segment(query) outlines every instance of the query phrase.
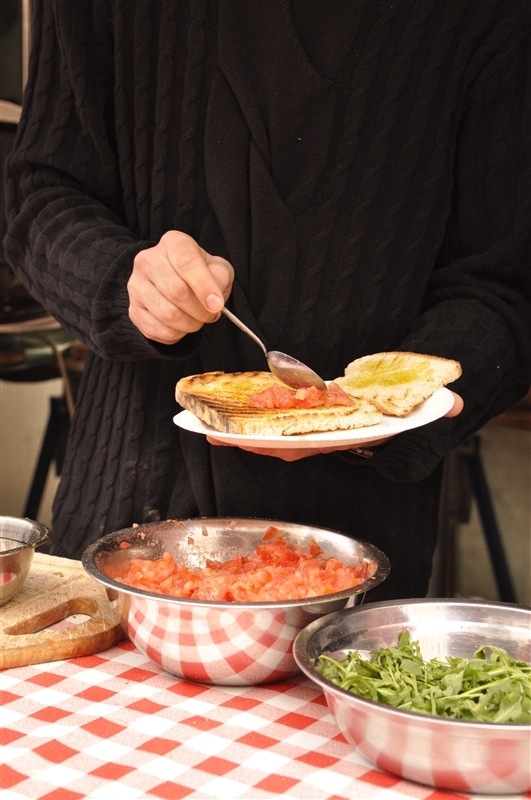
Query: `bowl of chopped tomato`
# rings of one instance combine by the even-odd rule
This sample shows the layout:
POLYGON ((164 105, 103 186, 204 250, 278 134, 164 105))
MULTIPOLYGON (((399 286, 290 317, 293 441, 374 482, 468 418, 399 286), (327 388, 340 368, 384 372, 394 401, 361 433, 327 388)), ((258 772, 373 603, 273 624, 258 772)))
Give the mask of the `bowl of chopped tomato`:
POLYGON ((168 672, 193 681, 225 685, 255 685, 285 679, 300 672, 292 653, 294 639, 302 628, 317 618, 359 601, 365 593, 388 577, 390 566, 387 557, 375 546, 328 529, 260 519, 200 518, 184 520, 169 520, 126 528, 103 537, 86 549, 81 560, 86 571, 105 587, 115 600, 125 632, 138 649, 168 672))

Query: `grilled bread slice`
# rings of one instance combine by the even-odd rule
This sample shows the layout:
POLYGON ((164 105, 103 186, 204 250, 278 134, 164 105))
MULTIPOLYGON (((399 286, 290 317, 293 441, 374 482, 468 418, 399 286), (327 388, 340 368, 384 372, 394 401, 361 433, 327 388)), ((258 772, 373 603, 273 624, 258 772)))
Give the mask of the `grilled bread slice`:
POLYGON ((462 373, 460 362, 440 357, 400 351, 396 352, 385 352, 364 356, 350 363, 345 370, 344 377, 334 380, 343 390, 353 397, 366 399, 385 414, 400 417, 405 416, 431 396, 440 388, 458 379, 462 373))
POLYGON ((232 373, 218 371, 185 377, 178 381, 176 388, 176 399, 179 404, 216 430, 224 432, 251 435, 292 435, 353 429, 376 424, 382 419, 382 413, 364 399, 355 399, 352 406, 337 405, 308 408, 268 409, 257 409, 250 406, 249 397, 275 385, 286 387, 270 373, 257 371, 232 373))

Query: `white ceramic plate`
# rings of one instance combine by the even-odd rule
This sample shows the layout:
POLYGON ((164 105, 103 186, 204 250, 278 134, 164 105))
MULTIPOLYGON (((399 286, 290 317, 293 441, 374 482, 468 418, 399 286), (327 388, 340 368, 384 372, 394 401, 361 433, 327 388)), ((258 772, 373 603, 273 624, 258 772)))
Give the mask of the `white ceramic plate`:
POLYGON ((444 416, 453 407, 453 393, 446 388, 441 388, 420 406, 404 418, 386 416, 377 424, 351 430, 335 431, 300 435, 278 436, 259 436, 219 432, 204 423, 189 411, 185 410, 174 416, 174 423, 187 431, 205 435, 210 435, 223 442, 237 446, 247 446, 269 448, 317 448, 339 446, 354 446, 367 441, 374 441, 425 425, 444 416))

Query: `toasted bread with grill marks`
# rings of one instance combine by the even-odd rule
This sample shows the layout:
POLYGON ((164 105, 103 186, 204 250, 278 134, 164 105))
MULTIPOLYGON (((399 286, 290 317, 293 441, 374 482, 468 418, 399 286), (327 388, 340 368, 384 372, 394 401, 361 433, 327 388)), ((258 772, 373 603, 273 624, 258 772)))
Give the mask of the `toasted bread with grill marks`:
POLYGON ((410 352, 384 352, 365 356, 355 360, 346 367, 344 376, 334 381, 352 397, 366 399, 385 414, 400 417, 405 416, 430 397, 439 389, 458 379, 462 372, 460 362, 449 359, 410 352))
POLYGON ((251 435, 292 435, 353 429, 376 424, 381 420, 383 414, 366 400, 354 398, 354 406, 332 406, 309 408, 271 409, 256 409, 249 406, 249 397, 274 385, 285 386, 270 373, 255 371, 250 372, 228 373, 218 371, 184 377, 178 381, 176 388, 176 399, 179 404, 216 430, 228 433, 251 435))

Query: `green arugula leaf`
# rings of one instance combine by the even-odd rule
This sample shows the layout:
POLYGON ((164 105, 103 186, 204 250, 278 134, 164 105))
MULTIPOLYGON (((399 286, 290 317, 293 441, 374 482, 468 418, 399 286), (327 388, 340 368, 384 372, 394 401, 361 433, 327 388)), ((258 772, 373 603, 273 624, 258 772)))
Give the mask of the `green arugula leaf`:
POLYGON ((366 699, 387 704, 398 709, 447 718, 472 720, 482 722, 531 724, 531 664, 515 659, 503 649, 487 645, 480 646, 470 659, 449 656, 443 661, 436 659, 425 661, 422 656, 419 643, 411 640, 409 630, 404 630, 398 637, 396 645, 373 652, 368 660, 357 651, 351 651, 341 661, 324 654, 314 661, 315 668, 323 677, 341 688, 366 699))

